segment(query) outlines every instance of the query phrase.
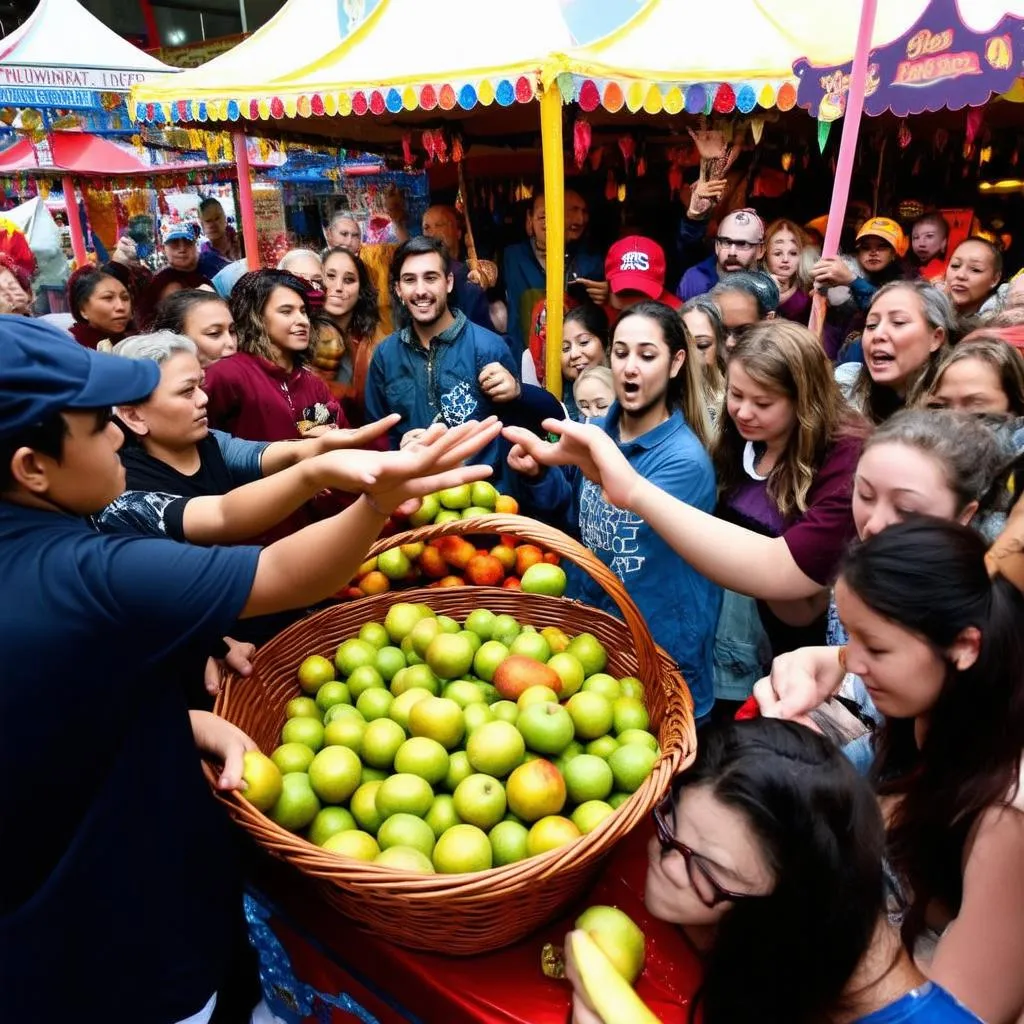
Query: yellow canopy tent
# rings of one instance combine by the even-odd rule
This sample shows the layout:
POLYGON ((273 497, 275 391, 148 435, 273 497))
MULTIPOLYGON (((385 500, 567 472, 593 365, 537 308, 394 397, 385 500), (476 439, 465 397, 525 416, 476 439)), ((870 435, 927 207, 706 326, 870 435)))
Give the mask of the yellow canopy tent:
MULTIPOLYGON (((566 51, 574 43, 557 0, 520 0, 512 17, 495 20, 493 6, 476 0, 445 0, 444 17, 424 16, 423 0, 380 0, 366 18, 340 41, 327 42, 307 25, 293 47, 284 44, 274 30, 301 0, 293 0, 272 23, 227 54, 199 68, 177 75, 174 87, 144 86, 132 94, 136 119, 151 122, 233 122, 262 134, 305 133, 358 142, 369 148, 399 141, 412 129, 461 128, 474 143, 504 143, 511 134, 530 131, 537 124, 533 103, 539 99, 545 182, 550 208, 562 210, 563 176, 561 98, 553 79, 542 89, 541 72, 549 53, 566 51), (277 50, 273 63, 262 65, 249 55, 269 49, 277 50), (291 67, 285 70, 281 64, 291 57, 291 67), (220 77, 218 66, 230 74, 220 77)), ((564 268, 560 259, 548 261, 549 319, 560 325, 564 268)), ((548 251, 560 255, 565 241, 560 216, 548 224, 548 251)), ((335 3, 318 5, 336 11, 335 3)))

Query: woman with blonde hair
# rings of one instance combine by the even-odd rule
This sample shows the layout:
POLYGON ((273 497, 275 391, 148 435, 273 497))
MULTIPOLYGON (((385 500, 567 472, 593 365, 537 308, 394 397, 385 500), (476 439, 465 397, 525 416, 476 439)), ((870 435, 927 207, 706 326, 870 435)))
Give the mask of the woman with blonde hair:
POLYGON ((788 219, 776 219, 767 229, 765 237, 765 263, 767 269, 777 282, 780 293, 780 301, 776 312, 777 316, 806 326, 809 320, 811 305, 810 291, 813 281, 808 274, 802 256, 809 243, 807 236, 801 227, 788 219))

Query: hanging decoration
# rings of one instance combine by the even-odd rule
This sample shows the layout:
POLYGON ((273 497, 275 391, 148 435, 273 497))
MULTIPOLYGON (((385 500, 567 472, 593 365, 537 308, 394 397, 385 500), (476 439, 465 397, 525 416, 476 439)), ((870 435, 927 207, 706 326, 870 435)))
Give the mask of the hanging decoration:
POLYGON ((615 201, 618 196, 618 184, 616 180, 615 174, 613 169, 609 169, 607 173, 605 191, 605 198, 609 201, 615 201))
POLYGON ((906 149, 910 144, 912 140, 912 135, 906 119, 902 119, 900 123, 897 135, 897 141, 900 149, 906 149))
POLYGON ((984 120, 984 108, 978 107, 968 111, 965 122, 965 140, 968 145, 972 145, 984 120))
POLYGON ((819 152, 823 154, 827 145, 832 123, 833 122, 819 119, 817 123, 817 137, 819 152))
POLYGON ((461 164, 464 159, 464 145, 461 133, 456 132, 453 136, 451 150, 451 158, 454 163, 461 164))
POLYGON ((589 156, 589 162, 591 170, 594 172, 598 171, 602 163, 604 156, 604 146, 600 146, 591 150, 589 156))
POLYGON ((628 174, 635 156, 636 146, 636 139, 630 134, 623 134, 618 139, 618 146, 623 158, 625 168, 628 174))
POLYGON ((766 120, 762 117, 755 117, 750 120, 750 125, 751 133, 755 146, 760 144, 766 120))
POLYGON ((575 119, 573 130, 573 150, 576 169, 582 169, 591 148, 592 134, 591 125, 585 117, 580 116, 575 119))

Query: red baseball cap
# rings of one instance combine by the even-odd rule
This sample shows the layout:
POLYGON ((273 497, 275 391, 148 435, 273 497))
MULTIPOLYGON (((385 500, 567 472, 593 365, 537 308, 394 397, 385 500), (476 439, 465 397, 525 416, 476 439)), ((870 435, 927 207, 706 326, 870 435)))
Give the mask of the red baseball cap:
POLYGON ((605 275, 612 292, 637 291, 655 300, 661 300, 665 289, 666 260, 663 248, 653 240, 643 236, 631 235, 617 241, 608 251, 605 262, 605 275))

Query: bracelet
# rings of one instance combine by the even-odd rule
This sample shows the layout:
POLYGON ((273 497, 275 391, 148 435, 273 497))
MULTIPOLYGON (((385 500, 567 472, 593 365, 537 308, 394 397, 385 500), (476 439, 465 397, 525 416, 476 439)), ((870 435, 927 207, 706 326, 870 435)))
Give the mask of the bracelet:
POLYGON ((380 507, 377 503, 373 495, 368 492, 364 492, 363 497, 370 507, 374 511, 379 515, 385 518, 389 518, 391 513, 383 510, 380 507))
POLYGON ((845 675, 848 672, 847 665, 847 645, 842 645, 837 648, 837 656, 840 667, 845 675))

